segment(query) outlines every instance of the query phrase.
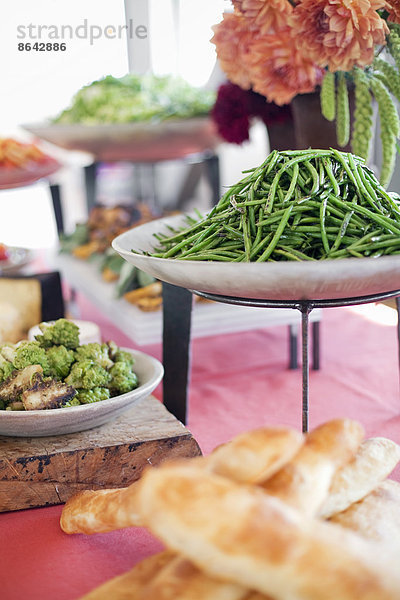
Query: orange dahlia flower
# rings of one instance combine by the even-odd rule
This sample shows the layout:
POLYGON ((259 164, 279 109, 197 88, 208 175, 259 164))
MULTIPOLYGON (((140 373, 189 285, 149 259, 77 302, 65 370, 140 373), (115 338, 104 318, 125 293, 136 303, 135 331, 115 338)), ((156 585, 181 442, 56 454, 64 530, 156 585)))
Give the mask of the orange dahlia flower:
POLYGON ((244 89, 249 89, 251 86, 248 70, 247 59, 250 44, 254 36, 254 34, 249 26, 249 20, 242 15, 234 13, 224 13, 223 20, 212 28, 214 32, 211 42, 215 44, 218 58, 222 69, 226 74, 230 81, 238 85, 244 89))
POLYGON ((267 101, 282 105, 288 103, 298 94, 313 92, 316 85, 321 83, 324 71, 296 50, 295 42, 291 35, 289 27, 272 34, 266 35, 254 40, 251 46, 251 56, 249 60, 253 90, 267 97, 267 101))
POLYGON ((400 24, 400 0, 387 0, 386 5, 385 7, 389 14, 388 16, 388 20, 394 23, 400 24))
POLYGON ((263 34, 286 27, 289 16, 293 9, 292 5, 290 4, 289 0, 233 0, 233 4, 236 10, 244 16, 250 19, 259 32, 263 34))
POLYGON ((317 64, 323 67, 328 66, 331 71, 341 70, 346 71, 351 70, 354 65, 362 67, 372 63, 374 56, 374 48, 377 44, 381 45, 385 44, 385 37, 389 32, 386 22, 382 19, 376 11, 385 6, 385 0, 301 0, 294 9, 290 17, 290 22, 297 47, 302 53, 317 64))

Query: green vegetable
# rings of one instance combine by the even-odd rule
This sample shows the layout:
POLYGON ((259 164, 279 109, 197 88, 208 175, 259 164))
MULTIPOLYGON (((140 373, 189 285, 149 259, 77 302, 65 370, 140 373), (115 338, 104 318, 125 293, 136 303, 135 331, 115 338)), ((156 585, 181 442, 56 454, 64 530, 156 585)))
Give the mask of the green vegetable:
POLYGON ((109 372, 98 364, 88 358, 79 362, 74 363, 69 374, 64 381, 69 385, 77 389, 81 388, 89 390, 96 387, 102 387, 107 386, 111 379, 111 376, 109 372))
POLYGON ((327 70, 321 85, 320 96, 321 107, 321 111, 323 115, 327 120, 332 121, 335 119, 336 111, 335 83, 335 74, 327 70))
POLYGON ((79 327, 66 319, 60 319, 52 323, 42 323, 40 327, 43 333, 34 341, 23 341, 16 344, 7 343, 0 345, 0 381, 3 396, 0 400, 0 410, 25 410, 20 396, 24 390, 27 394, 32 386, 36 386, 34 392, 39 394, 41 388, 47 395, 51 389, 60 390, 64 384, 72 386, 73 390, 69 400, 62 407, 69 407, 101 401, 135 389, 138 384, 137 376, 133 371, 134 360, 130 352, 124 350, 112 341, 105 343, 91 343, 79 345, 79 327), (13 380, 9 379, 12 374, 13 380), (63 341, 71 347, 66 346, 63 341))
POLYGON ((69 349, 76 349, 79 345, 79 327, 74 323, 63 318, 62 318, 52 323, 41 323, 39 327, 42 333, 35 336, 35 338, 40 345, 45 348, 54 345, 62 345, 69 349))
POLYGON ((66 408, 74 406, 80 406, 81 403, 80 402, 78 398, 78 395, 75 396, 70 400, 66 402, 62 405, 62 408, 66 408))
POLYGON ((86 223, 78 223, 76 226, 74 231, 70 234, 60 234, 60 252, 71 253, 76 247, 80 246, 89 242, 89 231, 88 227, 86 223))
POLYGON ((156 235, 157 245, 150 256, 186 260, 240 262, 258 262, 284 260, 312 260, 400 253, 400 204, 398 195, 387 193, 362 158, 335 149, 321 150, 273 151, 262 165, 248 172, 242 180, 228 189, 214 208, 204 217, 187 219, 187 226, 156 235))
POLYGON ((90 390, 82 389, 79 390, 76 397, 80 404, 88 404, 105 400, 110 397, 110 389, 103 387, 96 387, 90 390))
POLYGON ((64 379, 69 374, 72 364, 75 360, 75 355, 73 350, 68 350, 63 344, 58 346, 53 346, 46 349, 46 354, 48 362, 48 374, 52 377, 59 379, 64 379))
POLYGON ((128 392, 136 388, 138 383, 137 375, 133 372, 130 364, 124 361, 117 361, 110 370, 111 380, 109 383, 109 387, 112 391, 113 395, 116 395, 128 392))
POLYGON ((105 369, 112 368, 113 362, 110 358, 108 353, 109 349, 107 344, 102 344, 93 342, 78 347, 75 352, 75 357, 77 362, 80 362, 84 360, 88 359, 98 364, 105 369))
POLYGON ((345 74, 339 71, 338 76, 337 101, 336 126, 337 140, 339 145, 343 147, 349 142, 350 134, 350 116, 349 99, 345 74))
POLYGON ((134 363, 134 358, 130 352, 123 350, 119 347, 113 341, 109 341, 107 344, 109 356, 113 362, 125 362, 132 367, 134 363))
POLYGON ((1 382, 7 379, 15 369, 15 367, 12 362, 4 358, 2 354, 0 352, 0 382, 1 382))
POLYGON ((73 98, 71 106, 53 120, 57 123, 76 123, 91 124, 140 122, 145 121, 160 121, 171 118, 186 118, 207 115, 213 106, 215 99, 215 93, 211 91, 193 87, 180 78, 170 76, 160 77, 152 75, 139 76, 132 73, 120 78, 109 76, 93 82, 79 90, 73 98))
POLYGON ((47 355, 45 349, 36 341, 27 342, 23 341, 14 346, 14 353, 13 362, 15 369, 19 370, 31 365, 40 365, 43 369, 45 375, 49 373, 49 365, 47 355))

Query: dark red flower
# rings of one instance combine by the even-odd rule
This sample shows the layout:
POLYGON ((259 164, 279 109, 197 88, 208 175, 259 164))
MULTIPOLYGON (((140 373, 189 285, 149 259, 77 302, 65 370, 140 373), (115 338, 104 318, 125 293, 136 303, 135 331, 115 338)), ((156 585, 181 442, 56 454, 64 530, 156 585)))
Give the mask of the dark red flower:
POLYGON ((218 90, 216 101, 212 110, 211 115, 217 126, 218 131, 222 138, 231 143, 240 144, 249 139, 249 128, 250 124, 249 115, 249 111, 248 92, 236 85, 231 83, 227 83, 220 86, 218 90))
POLYGON ((244 90, 237 85, 230 82, 227 82, 219 87, 215 104, 211 112, 212 117, 217 126, 217 129, 221 137, 228 142, 233 143, 240 144, 249 139, 249 130, 251 118, 257 117, 261 119, 265 125, 280 123, 290 121, 292 117, 290 106, 286 105, 282 107, 270 102, 267 102, 265 96, 251 90, 244 90))

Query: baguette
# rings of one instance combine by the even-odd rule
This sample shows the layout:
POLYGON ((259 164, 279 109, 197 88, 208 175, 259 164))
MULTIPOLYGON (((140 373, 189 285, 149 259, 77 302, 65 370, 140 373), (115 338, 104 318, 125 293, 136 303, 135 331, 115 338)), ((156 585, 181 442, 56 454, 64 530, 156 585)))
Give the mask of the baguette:
POLYGON ((243 600, 248 596, 248 590, 243 586, 236 584, 222 581, 216 578, 208 576, 191 562, 186 559, 176 556, 164 566, 160 572, 135 596, 135 600, 148 600, 152 599, 163 600, 243 600))
MULTIPOLYGON (((219 447, 207 458, 203 457, 191 459, 191 464, 196 467, 218 472, 239 480, 251 482, 261 477, 266 477, 278 469, 295 454, 303 441, 303 436, 294 430, 279 428, 265 428, 258 429, 254 432, 248 432, 240 434, 227 444, 219 447)), ((60 521, 61 529, 68 534, 81 533, 102 533, 131 526, 141 526, 141 520, 135 505, 137 482, 133 482, 129 487, 109 490, 87 491, 79 492, 69 499, 63 509, 60 521)))
POLYGON ((171 548, 186 557, 208 574, 271 596, 277 600, 378 600, 398 600, 400 596, 400 578, 396 563, 391 563, 373 544, 354 533, 337 525, 305 517, 276 498, 271 497, 256 487, 242 486, 214 474, 192 470, 190 463, 147 470, 141 479, 138 494, 138 506, 146 524, 152 532, 171 548))
POLYGON ((268 478, 282 468, 284 464, 293 458, 303 444, 304 438, 301 433, 293 429, 278 427, 264 427, 237 435, 229 442, 216 447, 210 455, 204 459, 204 468, 210 471, 238 482, 249 484, 255 484, 268 478))
POLYGON ((392 480, 387 480, 383 482, 374 490, 360 501, 353 504, 344 511, 335 515, 331 518, 331 522, 336 523, 342 526, 353 530, 365 537, 375 541, 388 547, 400 557, 400 483, 392 480))
POLYGON ((113 578, 84 595, 80 600, 130 600, 138 597, 140 590, 147 585, 148 581, 155 577, 160 570, 172 559, 173 553, 167 550, 149 557, 140 562, 132 569, 126 573, 113 578))
POLYGON ((320 518, 328 518, 335 514, 343 511, 353 503, 359 501, 368 494, 391 473, 400 460, 400 446, 391 440, 380 437, 375 437, 363 441, 354 458, 334 475, 329 493, 319 512, 320 518))
POLYGON ((305 442, 293 459, 285 464, 280 471, 263 483, 262 487, 268 494, 279 498, 289 505, 310 516, 315 515, 327 497, 335 471, 349 461, 355 454, 362 440, 364 433, 362 426, 357 422, 346 419, 336 419, 328 422, 316 428, 307 435, 305 442))
POLYGON ((136 508, 136 495, 132 489, 133 484, 126 488, 107 489, 94 491, 88 490, 80 492, 69 499, 63 508, 60 520, 61 529, 67 534, 80 533, 88 534, 97 533, 103 533, 135 525, 140 526, 141 520, 136 508))

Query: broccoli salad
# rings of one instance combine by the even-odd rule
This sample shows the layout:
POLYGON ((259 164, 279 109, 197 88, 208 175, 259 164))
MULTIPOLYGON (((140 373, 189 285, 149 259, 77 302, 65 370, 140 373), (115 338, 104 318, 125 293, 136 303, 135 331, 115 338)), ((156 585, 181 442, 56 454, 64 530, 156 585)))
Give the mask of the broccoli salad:
POLYGON ((22 341, 15 344, 0 344, 0 410, 38 410, 77 406, 101 401, 134 390, 138 385, 138 378, 133 369, 134 359, 130 353, 120 348, 112 341, 105 343, 90 343, 79 345, 79 327, 71 321, 62 318, 52 323, 40 323, 41 334, 36 335, 34 341, 22 341))

